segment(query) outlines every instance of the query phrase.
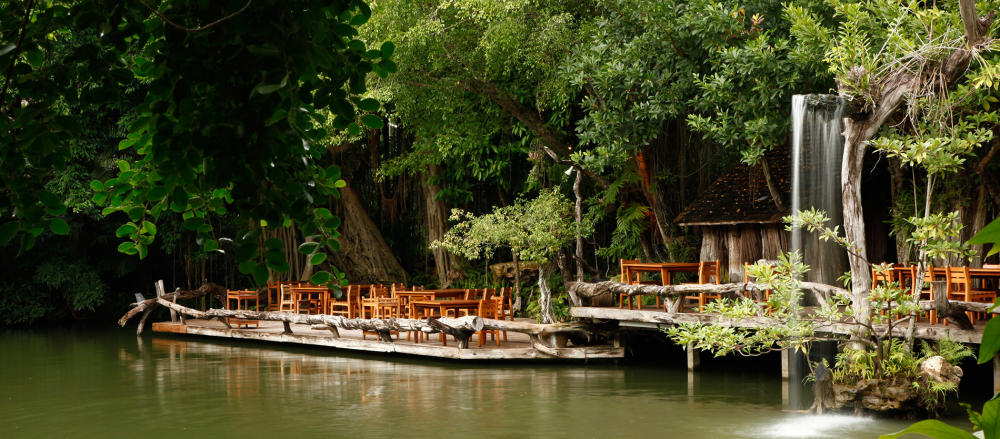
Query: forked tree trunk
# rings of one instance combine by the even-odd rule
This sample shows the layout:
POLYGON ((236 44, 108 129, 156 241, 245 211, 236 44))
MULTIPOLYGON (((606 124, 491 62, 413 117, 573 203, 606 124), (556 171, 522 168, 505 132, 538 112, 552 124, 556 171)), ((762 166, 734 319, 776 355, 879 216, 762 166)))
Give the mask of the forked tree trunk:
MULTIPOLYGON (((428 232, 428 244, 437 241, 443 241, 449 228, 448 221, 450 210, 445 201, 435 200, 440 191, 440 187, 432 179, 440 174, 440 167, 436 165, 430 165, 427 173, 422 176, 422 187, 425 203, 425 209, 428 232)), ((432 249, 440 288, 448 288, 451 283, 465 275, 462 269, 462 261, 460 256, 454 254, 441 247, 432 249)))
POLYGON ((384 240, 380 232, 365 210, 354 190, 348 186, 340 189, 341 197, 337 204, 341 212, 342 224, 339 230, 342 236, 336 238, 341 244, 341 251, 328 253, 336 267, 345 272, 351 283, 370 283, 385 284, 405 282, 406 273, 384 240))

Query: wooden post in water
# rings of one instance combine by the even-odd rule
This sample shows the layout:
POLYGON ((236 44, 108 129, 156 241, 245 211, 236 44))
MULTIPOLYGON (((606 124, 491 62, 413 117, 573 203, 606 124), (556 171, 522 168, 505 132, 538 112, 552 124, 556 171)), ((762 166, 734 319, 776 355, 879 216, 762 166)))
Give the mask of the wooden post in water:
POLYGON ((787 381, 790 376, 790 355, 789 350, 785 349, 786 350, 781 350, 781 376, 783 381, 787 381))
MULTIPOLYGON (((165 290, 164 281, 161 279, 155 283, 155 287, 157 296, 161 297, 165 295, 165 290)), ((174 322, 178 321, 178 316, 176 311, 172 310, 170 311, 171 321, 174 322)))
POLYGON ((695 370, 700 367, 700 351, 694 348, 693 344, 689 343, 686 348, 687 360, 687 370, 691 371, 695 370))

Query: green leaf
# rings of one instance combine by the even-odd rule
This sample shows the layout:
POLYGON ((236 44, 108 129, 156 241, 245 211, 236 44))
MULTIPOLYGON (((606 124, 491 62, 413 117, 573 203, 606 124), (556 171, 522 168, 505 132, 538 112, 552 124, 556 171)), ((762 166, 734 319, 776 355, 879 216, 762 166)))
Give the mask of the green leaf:
POLYGON ((20 227, 20 222, 16 221, 12 221, 14 222, 9 222, 0 227, 0 246, 6 245, 16 234, 20 227))
POLYGON ((257 263, 253 261, 244 261, 239 264, 238 269, 242 274, 251 274, 254 270, 257 265, 257 263))
POLYGON ((137 244, 138 253, 140 258, 140 260, 144 260, 148 253, 148 247, 144 244, 140 242, 140 243, 137 244))
POLYGON ((315 253, 319 247, 319 243, 315 242, 305 242, 298 247, 298 249, 302 254, 309 255, 315 253))
POLYGON ((992 221, 967 242, 971 245, 978 245, 990 243, 1000 243, 1000 218, 999 218, 992 221))
POLYGON ((374 129, 381 129, 384 125, 382 119, 378 116, 373 114, 369 114, 361 117, 361 121, 368 127, 374 129))
POLYGON ((993 356, 1000 350, 1000 319, 991 319, 987 324, 983 331, 982 340, 978 356, 978 363, 983 364, 992 360, 993 356))
POLYGON ((256 242, 250 242, 243 245, 237 250, 236 255, 236 261, 241 262, 249 261, 258 255, 259 247, 256 242))
POLYGON ((90 183, 90 187, 95 191, 99 192, 104 190, 105 189, 103 184, 99 181, 95 180, 90 183))
POLYGON ((35 193, 40 202, 46 207, 50 209, 58 209, 62 204, 58 196, 48 191, 44 190, 40 190, 35 193))
POLYGON ((272 116, 266 125, 270 126, 271 125, 287 117, 288 112, 284 109, 278 109, 272 116))
POLYGON ((157 229, 155 225, 152 223, 148 221, 143 221, 142 224, 142 229, 147 233, 151 235, 155 235, 157 233, 157 229))
POLYGON ((313 255, 310 260, 310 264, 315 266, 319 265, 325 261, 327 257, 326 254, 322 253, 318 253, 318 254, 313 255))
POLYGON ((53 233, 57 235, 69 235, 69 228, 67 223, 63 220, 59 218, 53 218, 50 223, 50 227, 53 233))
POLYGON ((324 228, 328 229, 329 230, 334 230, 338 228, 341 223, 341 219, 338 217, 334 216, 328 220, 324 223, 324 228))
POLYGON ((278 238, 270 238, 265 240, 264 244, 266 248, 273 250, 278 250, 282 248, 284 244, 282 240, 278 238))
POLYGON ((317 285, 321 285, 325 284, 330 281, 331 275, 329 272, 323 271, 319 271, 321 272, 314 273, 310 280, 313 284, 317 285))
POLYGON ((352 136, 356 136, 360 134, 360 128, 358 124, 353 122, 348 125, 347 130, 348 128, 348 133, 352 136))
POLYGON ((37 51, 32 51, 25 53, 25 55, 30 65, 37 68, 43 63, 45 56, 43 52, 37 51))
POLYGON ((894 439, 907 434, 921 434, 938 439, 977 439, 973 434, 949 425, 937 420, 927 420, 918 422, 899 432, 887 435, 881 435, 878 439, 894 439))
POLYGON ((340 178, 341 172, 340 168, 335 165, 326 169, 325 174, 326 179, 333 179, 335 180, 340 178))
POLYGON ((116 229, 116 237, 125 237, 131 234, 136 232, 138 230, 136 226, 130 224, 126 224, 116 229))
POLYGON ((981 426, 984 432, 984 437, 989 438, 997 438, 1000 434, 1000 400, 998 400, 996 395, 984 404, 980 419, 981 426))
POLYGON ((118 252, 125 253, 131 255, 136 253, 135 246, 134 242, 122 242, 118 247, 118 252))
POLYGON ((386 41, 381 45, 380 50, 382 59, 388 60, 393 55, 395 48, 394 44, 390 41, 386 41))
POLYGON ((275 265, 282 265, 287 262, 287 258, 284 252, 280 250, 269 250, 264 253, 264 256, 267 261, 275 265))
POLYGON ((218 249, 218 243, 214 240, 210 240, 204 243, 204 251, 206 252, 210 252, 214 251, 218 249))
POLYGON ((79 123, 74 117, 66 115, 60 115, 55 118, 58 123, 62 126, 64 130, 69 132, 72 134, 79 134, 83 131, 82 127, 79 123))
POLYGON ((265 285, 269 277, 268 269, 266 265, 262 263, 256 265, 253 271, 253 275, 255 282, 259 285, 265 285))
POLYGON ((188 230, 192 231, 196 231, 204 225, 205 225, 205 218, 189 218, 184 221, 184 227, 188 230))
POLYGON ((166 197, 167 191, 165 187, 161 186, 157 186, 150 189, 147 193, 146 198, 151 201, 159 201, 166 197))
POLYGON ((363 111, 372 112, 377 111, 380 107, 380 103, 375 99, 369 98, 361 100, 358 104, 358 108, 363 111))
POLYGON ((128 215, 131 220, 136 222, 140 220, 145 212, 145 209, 141 206, 134 206, 128 210, 128 215))

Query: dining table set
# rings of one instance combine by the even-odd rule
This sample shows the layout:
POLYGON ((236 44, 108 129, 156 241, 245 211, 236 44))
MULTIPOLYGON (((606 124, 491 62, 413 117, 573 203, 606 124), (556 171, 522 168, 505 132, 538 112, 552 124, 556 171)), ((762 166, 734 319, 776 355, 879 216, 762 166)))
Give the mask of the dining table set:
MULTIPOLYGON (((337 315, 352 319, 369 319, 406 318, 419 319, 478 315, 485 318, 507 320, 513 320, 511 288, 449 289, 430 289, 415 285, 408 289, 404 284, 351 284, 336 290, 306 282, 270 281, 267 283, 266 306, 260 303, 262 298, 256 290, 230 291, 227 296, 226 309, 281 311, 304 314, 320 314, 337 315)), ((486 335, 492 335, 498 346, 501 334, 497 331, 480 331, 480 347, 486 335)), ((424 334, 418 333, 413 341, 420 342, 424 334)), ((244 324, 255 321, 233 319, 238 323, 244 324)), ((446 345, 446 340, 442 333, 441 342, 446 345)), ((506 342, 506 333, 501 336, 506 342)), ((363 333, 362 338, 369 334, 363 333)))

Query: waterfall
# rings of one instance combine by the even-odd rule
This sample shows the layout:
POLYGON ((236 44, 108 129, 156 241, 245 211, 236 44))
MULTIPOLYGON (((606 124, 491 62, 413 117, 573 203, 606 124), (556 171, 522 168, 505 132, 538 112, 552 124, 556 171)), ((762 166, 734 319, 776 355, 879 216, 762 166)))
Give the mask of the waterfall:
MULTIPOLYGON (((792 101, 792 196, 791 205, 793 213, 812 207, 825 212, 828 219, 826 227, 842 227, 843 221, 841 170, 844 143, 842 123, 845 111, 844 99, 833 95, 794 95, 792 101)), ((802 229, 795 229, 791 235, 791 250, 801 252, 804 264, 810 267, 803 280, 834 285, 838 285, 838 279, 848 268, 847 253, 834 242, 819 240, 819 233, 812 233, 802 229)), ((788 352, 788 363, 791 383, 800 382, 805 369, 805 356, 796 352, 788 352)), ((836 347, 825 343, 816 343, 812 350, 813 361, 823 358, 832 360, 836 352, 836 347)), ((801 388, 791 385, 789 398, 792 410, 807 408, 808 403, 804 403, 801 388)))
MULTIPOLYGON (((842 121, 845 111, 844 99, 834 95, 794 95, 792 101, 792 213, 812 207, 825 212, 830 221, 825 224, 830 228, 843 225, 843 213, 841 191, 841 167, 844 141, 842 121)), ((811 268, 803 280, 834 285, 838 284, 837 280, 848 268, 846 252, 832 241, 820 241, 817 234, 800 229, 792 231, 790 250, 802 252, 803 262, 811 268)))

